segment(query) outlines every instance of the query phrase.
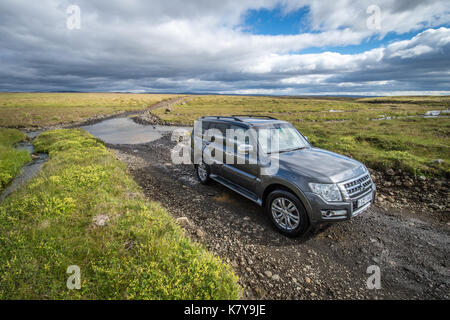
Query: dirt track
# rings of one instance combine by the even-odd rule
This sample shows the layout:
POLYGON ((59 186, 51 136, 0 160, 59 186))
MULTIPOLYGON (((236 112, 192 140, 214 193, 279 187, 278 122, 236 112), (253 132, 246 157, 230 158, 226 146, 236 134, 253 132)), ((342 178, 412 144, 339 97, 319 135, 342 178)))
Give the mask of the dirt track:
POLYGON ((185 227, 190 236, 205 245, 212 252, 231 263, 239 277, 244 291, 243 299, 335 299, 394 298, 449 299, 450 287, 450 229, 449 224, 417 214, 412 215, 405 209, 390 209, 376 205, 367 212, 351 221, 331 225, 317 230, 305 239, 289 239, 276 232, 260 207, 216 183, 206 186, 198 183, 192 166, 171 165, 170 150, 173 144, 167 135, 151 143, 136 145, 109 145, 116 153, 118 158, 125 162, 149 199, 161 202, 175 218, 188 217, 189 223, 185 227), (367 290, 366 281, 369 276, 366 272, 369 265, 378 265, 381 269, 381 290, 367 290))

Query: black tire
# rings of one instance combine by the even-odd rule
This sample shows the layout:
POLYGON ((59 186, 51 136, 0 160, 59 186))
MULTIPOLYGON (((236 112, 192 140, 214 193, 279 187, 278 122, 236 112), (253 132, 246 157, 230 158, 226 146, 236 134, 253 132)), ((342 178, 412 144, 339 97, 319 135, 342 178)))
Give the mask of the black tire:
MULTIPOLYGON (((309 221, 307 213, 302 203, 295 195, 288 191, 280 189, 274 191, 269 194, 265 202, 265 208, 266 212, 276 229, 281 233, 289 237, 297 237, 305 234, 309 228, 309 221), (272 211, 272 206, 275 201, 275 208, 279 208, 281 203, 285 204, 292 203, 296 210, 293 211, 290 216, 283 215, 278 209, 274 209, 275 213, 283 216, 277 221, 272 211), (292 218, 298 215, 298 226, 294 223, 296 220, 292 218), (282 223, 283 217, 285 222, 283 227, 282 223)), ((284 209, 283 205, 281 209, 284 209)))
POLYGON ((203 184, 209 184, 211 180, 210 178, 210 174, 211 172, 209 166, 203 162, 201 162, 203 163, 200 165, 196 164, 194 165, 196 172, 197 177, 199 181, 203 184), (206 177, 203 177, 200 171, 201 171, 201 165, 202 165, 203 165, 205 170, 206 170, 206 177))

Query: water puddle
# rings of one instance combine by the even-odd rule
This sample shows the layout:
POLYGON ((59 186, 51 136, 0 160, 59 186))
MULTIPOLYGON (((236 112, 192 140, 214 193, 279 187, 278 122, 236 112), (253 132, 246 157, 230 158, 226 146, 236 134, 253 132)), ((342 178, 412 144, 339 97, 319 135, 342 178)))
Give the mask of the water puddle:
POLYGON ((426 118, 447 118, 450 111, 449 109, 445 110, 439 110, 427 111, 425 114, 421 115, 401 116, 395 116, 391 117, 391 116, 382 115, 377 118, 372 119, 370 119, 374 121, 387 120, 398 119, 415 118, 419 117, 426 118))
POLYGON ((429 118, 433 117, 444 116, 444 114, 446 115, 450 113, 450 110, 448 109, 444 110, 439 110, 427 111, 424 115, 425 118, 429 118))
MULTIPOLYGON (((144 125, 135 123, 132 119, 124 117, 105 120, 92 125, 82 126, 81 128, 87 131, 96 137, 107 143, 114 144, 139 144, 151 142, 160 139, 163 135, 175 133, 173 136, 177 139, 181 136, 185 135, 189 132, 190 128, 186 127, 167 126, 159 125, 144 125)), ((34 149, 31 141, 25 141, 17 144, 15 148, 19 149, 26 150, 32 155, 33 160, 22 168, 21 174, 14 178, 10 183, 3 191, 0 195, 0 202, 2 201, 13 192, 19 188, 30 179, 38 174, 41 169, 43 164, 48 160, 48 154, 34 154, 34 149)), ((34 139, 41 131, 26 132, 29 138, 34 139)))
MULTIPOLYGON (((5 198, 18 189, 26 182, 30 179, 37 175, 41 169, 43 165, 48 159, 48 155, 43 153, 38 154, 33 156, 33 157, 34 159, 22 168, 21 173, 11 181, 7 187, 1 192, 0 197, 0 202, 4 200, 5 198)), ((27 150, 32 156, 35 150, 34 149, 31 141, 24 141, 26 142, 21 142, 16 145, 16 149, 27 150)), ((34 138, 41 132, 26 132, 29 138, 34 138)))
POLYGON ((184 127, 156 125, 145 125, 139 124, 128 118, 113 118, 115 119, 110 119, 91 125, 80 127, 105 142, 111 144, 139 144, 151 142, 160 139, 164 134, 171 133, 178 129, 189 129, 184 127))

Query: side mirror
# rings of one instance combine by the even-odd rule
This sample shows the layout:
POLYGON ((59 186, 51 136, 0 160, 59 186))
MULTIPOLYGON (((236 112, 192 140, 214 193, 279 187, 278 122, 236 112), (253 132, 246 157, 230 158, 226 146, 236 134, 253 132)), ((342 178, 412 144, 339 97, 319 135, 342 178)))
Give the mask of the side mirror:
POLYGON ((248 144, 242 144, 240 145, 239 145, 237 150, 239 154, 248 154, 252 152, 253 152, 253 146, 248 144))

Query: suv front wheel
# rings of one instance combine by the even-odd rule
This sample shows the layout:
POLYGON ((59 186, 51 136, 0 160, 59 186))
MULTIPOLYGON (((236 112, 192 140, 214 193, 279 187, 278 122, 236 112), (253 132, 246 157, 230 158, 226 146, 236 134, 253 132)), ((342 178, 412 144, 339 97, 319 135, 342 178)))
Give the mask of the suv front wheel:
POLYGON ((266 211, 276 228, 282 233, 290 237, 295 237, 303 234, 308 230, 309 223, 307 215, 303 205, 297 197, 290 192, 283 190, 275 190, 269 194, 266 200, 266 211))

